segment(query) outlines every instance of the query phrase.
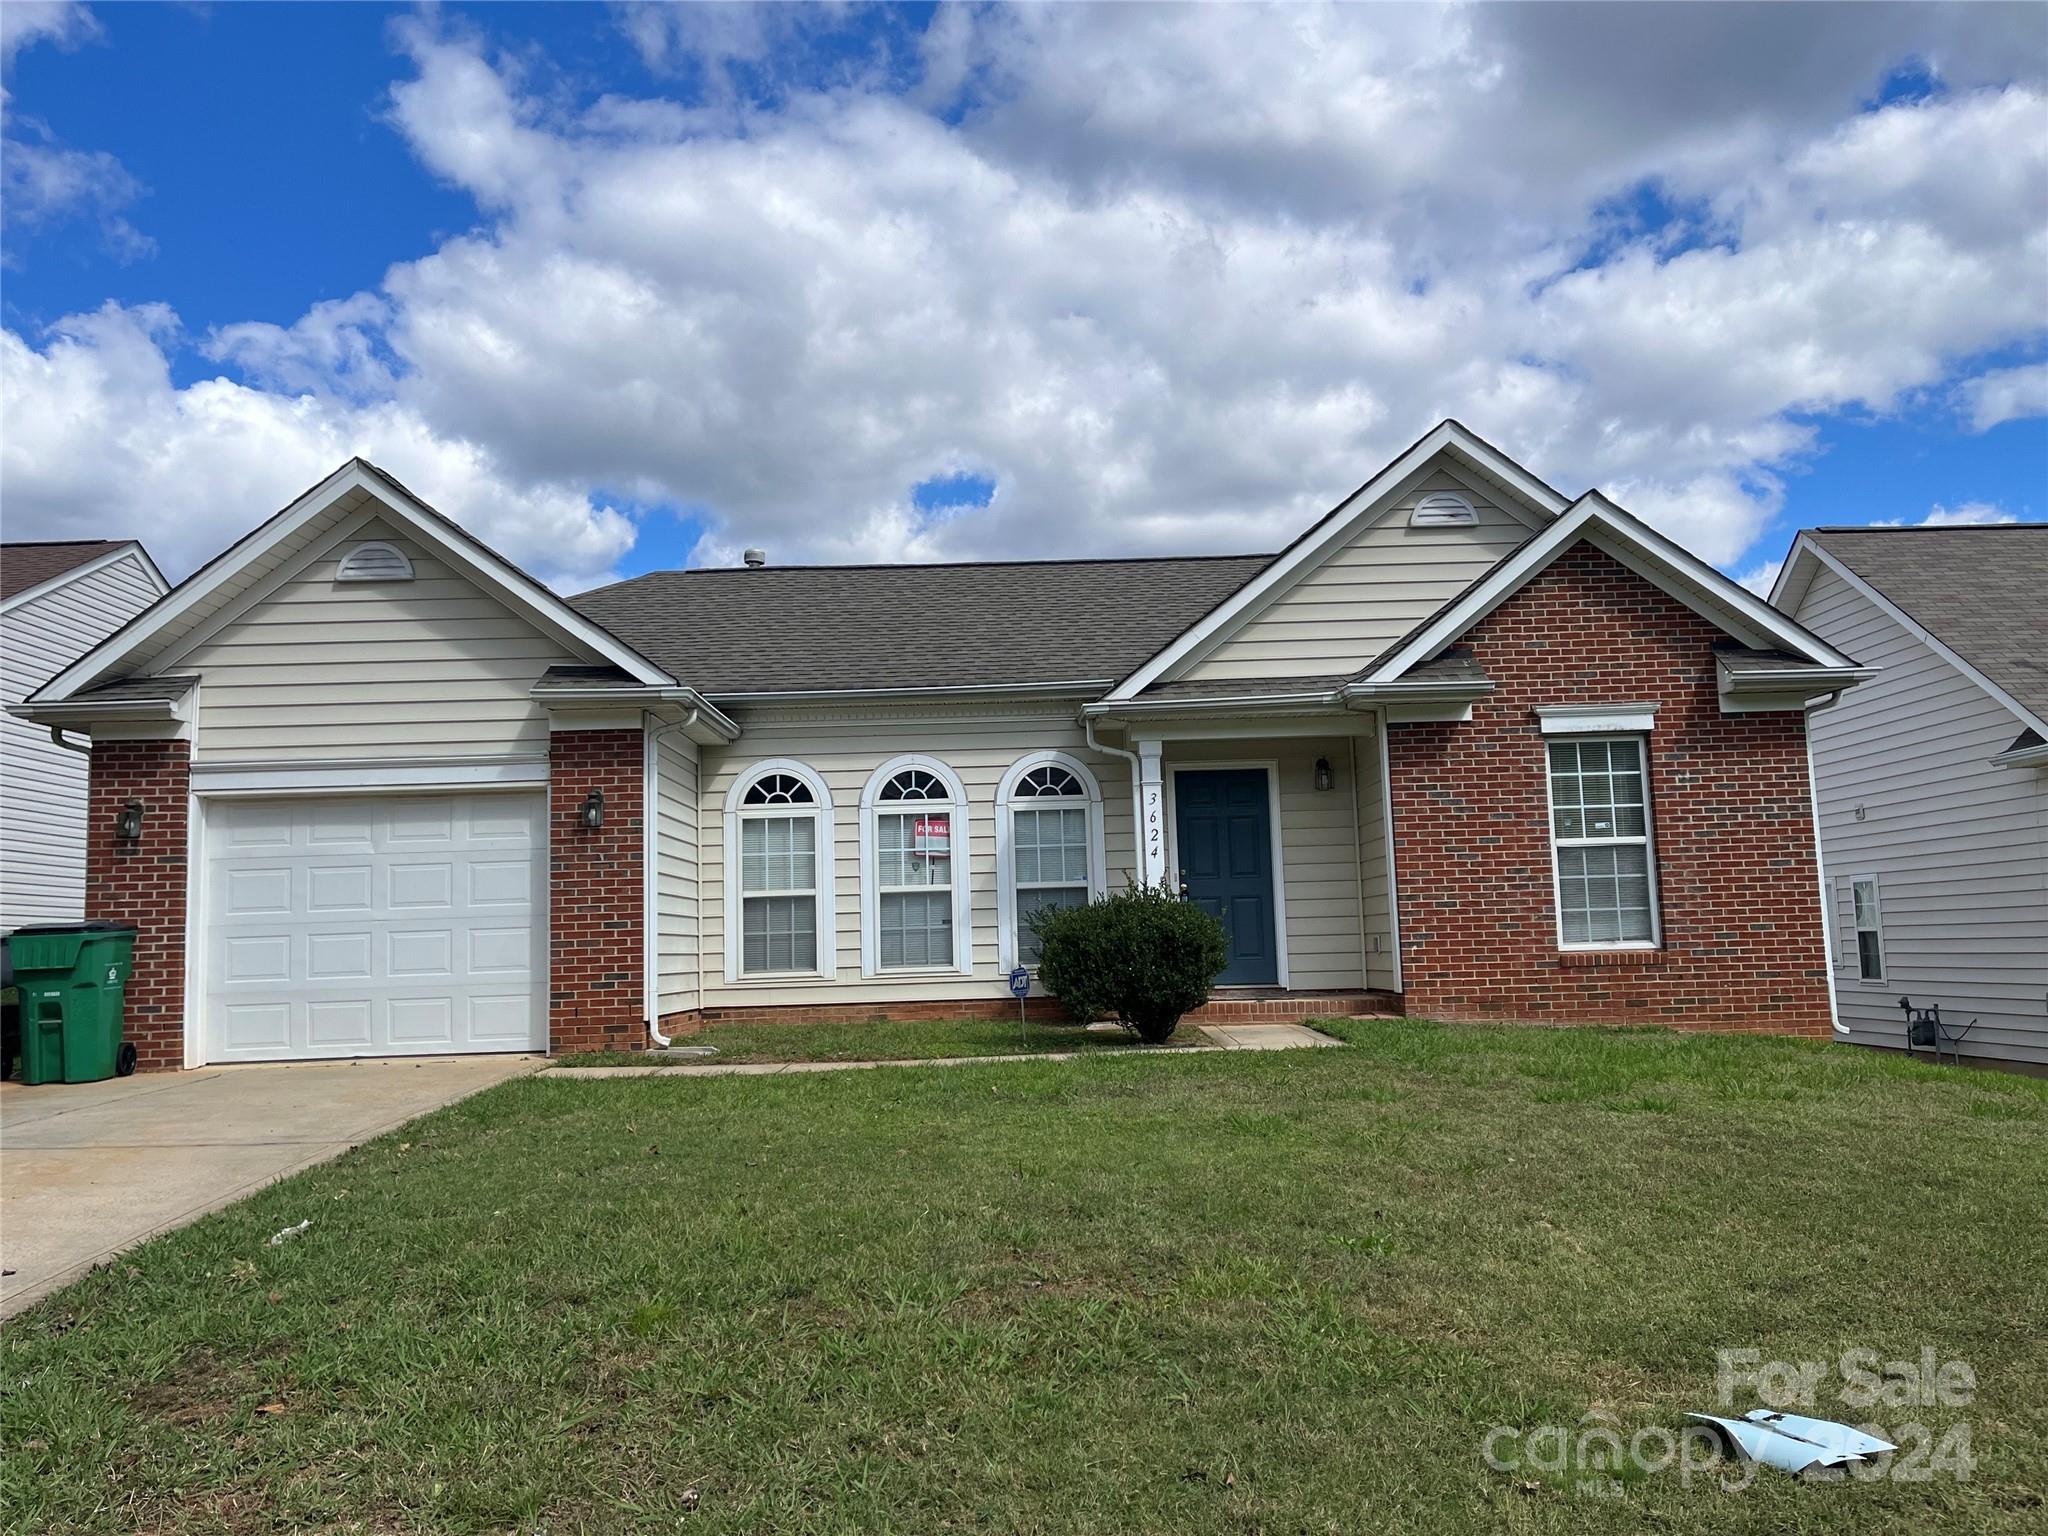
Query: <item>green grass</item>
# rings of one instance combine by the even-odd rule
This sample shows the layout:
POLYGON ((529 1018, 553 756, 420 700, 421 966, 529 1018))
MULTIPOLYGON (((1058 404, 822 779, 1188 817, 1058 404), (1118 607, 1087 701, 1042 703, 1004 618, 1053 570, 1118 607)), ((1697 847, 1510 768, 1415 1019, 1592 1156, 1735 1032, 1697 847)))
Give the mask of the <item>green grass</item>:
MULTIPOLYGON (((1126 1031, 1092 1031, 1071 1024, 1032 1022, 1021 1033, 1016 1021, 945 1020, 786 1024, 720 1024, 675 1040, 678 1046, 716 1046, 716 1063, 919 1060, 1033 1053, 1148 1049, 1126 1031)), ((703 1065, 703 1058, 652 1058, 641 1052, 601 1051, 563 1055, 553 1065, 572 1068, 602 1066, 703 1065)), ((1209 1044, 1194 1025, 1179 1028, 1167 1047, 1209 1044)))
POLYGON ((1343 1023, 1350 1050, 1098 1055, 1085 1061, 760 1078, 514 1081, 144 1247, 0 1330, 0 1505, 17 1531, 1414 1532, 2039 1532, 2048 1521, 2048 1084, 1767 1039, 1343 1023), (1627 1433, 1712 1406, 1716 1349, 1757 1347, 1765 1359, 1831 1359, 1853 1346, 1912 1361, 1924 1345, 1976 1368, 1980 1390, 1969 1406, 1851 1413, 1824 1395, 1825 1416, 1972 1427, 1978 1464, 1971 1479, 1812 1486, 1771 1475, 1739 1495, 1665 1474, 1626 1477, 1610 1497, 1534 1468, 1497 1473, 1480 1458, 1485 1433, 1612 1414, 1627 1433), (310 1216, 307 1235, 275 1249, 264 1238, 310 1216))

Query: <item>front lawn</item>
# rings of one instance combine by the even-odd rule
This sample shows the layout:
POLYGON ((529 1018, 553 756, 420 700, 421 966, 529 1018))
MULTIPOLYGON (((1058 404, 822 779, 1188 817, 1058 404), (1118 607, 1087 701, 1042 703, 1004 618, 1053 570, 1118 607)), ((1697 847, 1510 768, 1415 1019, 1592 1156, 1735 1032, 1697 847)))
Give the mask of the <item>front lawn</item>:
MULTIPOLYGON (((681 1047, 714 1046, 717 1055, 709 1058, 670 1057, 640 1052, 609 1051, 568 1054, 553 1063, 559 1067, 681 1065, 799 1061, 888 1061, 1145 1048, 1127 1030, 1089 1030, 1073 1024, 1033 1022, 1021 1031, 1016 1021, 979 1020, 877 1021, 845 1023, 719 1024, 674 1040, 681 1047)), ((1166 1046, 1208 1045, 1196 1025, 1183 1025, 1166 1046)))
POLYGON ((2048 1520, 2048 1084, 1769 1040, 1352 1021, 1349 1048, 1268 1053, 1105 1053, 1077 1062, 745 1078, 514 1081, 156 1242, 45 1302, 0 1331, 0 1449, 7 1527, 27 1531, 667 1532, 2040 1531, 2048 1520), (1883 1359, 1968 1361, 1979 1384, 1971 1403, 1849 1412, 1823 1387, 1822 1415, 1973 1433, 1974 1476, 1811 1486, 1773 1474, 1738 1494, 1668 1472, 1602 1477, 1486 1465, 1486 1437, 1611 1414, 1625 1434, 1713 1406, 1716 1350, 1755 1348, 1763 1361, 1830 1361, 1859 1346, 1883 1359), (305 1235, 269 1248, 269 1235, 310 1217, 305 1235))

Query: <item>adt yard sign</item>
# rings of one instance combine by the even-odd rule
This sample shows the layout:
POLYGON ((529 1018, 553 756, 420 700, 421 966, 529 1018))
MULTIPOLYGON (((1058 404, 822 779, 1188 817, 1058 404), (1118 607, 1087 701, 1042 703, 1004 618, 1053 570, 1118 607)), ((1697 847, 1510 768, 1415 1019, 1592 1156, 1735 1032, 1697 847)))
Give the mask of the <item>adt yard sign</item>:
POLYGON ((1029 971, 1025 968, 1019 967, 1011 971, 1008 978, 1009 988, 1013 995, 1021 1001, 1029 995, 1031 981, 1029 971))

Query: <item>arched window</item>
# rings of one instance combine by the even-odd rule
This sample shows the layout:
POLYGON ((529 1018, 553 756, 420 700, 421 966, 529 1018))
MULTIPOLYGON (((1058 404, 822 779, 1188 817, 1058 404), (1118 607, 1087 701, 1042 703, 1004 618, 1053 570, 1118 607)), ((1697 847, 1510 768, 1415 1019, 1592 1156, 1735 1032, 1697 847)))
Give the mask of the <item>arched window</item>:
POLYGON ((1002 966, 1036 965, 1039 945, 1029 926, 1030 916, 1047 907, 1078 907, 1105 894, 1101 790, 1092 773, 1078 760, 1058 752, 1038 752, 1015 762, 999 787, 997 799, 998 871, 1002 966))
POLYGON ((726 978, 731 981, 757 977, 834 975, 831 798, 822 778, 805 765, 780 759, 753 764, 733 785, 726 800, 725 899, 726 978))
POLYGON ((863 890, 863 974, 941 970, 971 973, 972 947, 967 867, 968 823, 965 789, 952 770, 934 759, 907 755, 883 764, 870 779, 862 798, 863 890))

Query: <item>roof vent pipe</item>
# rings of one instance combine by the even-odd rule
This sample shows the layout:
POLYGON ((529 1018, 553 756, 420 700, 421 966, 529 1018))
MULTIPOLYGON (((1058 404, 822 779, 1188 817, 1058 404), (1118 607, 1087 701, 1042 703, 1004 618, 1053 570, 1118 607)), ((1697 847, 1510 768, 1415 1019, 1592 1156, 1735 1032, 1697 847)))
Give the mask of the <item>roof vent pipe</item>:
POLYGON ((743 563, 750 568, 759 568, 765 566, 767 559, 765 550, 758 548, 748 548, 743 553, 743 563))

